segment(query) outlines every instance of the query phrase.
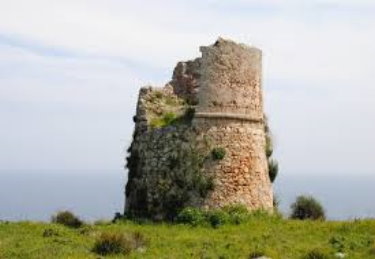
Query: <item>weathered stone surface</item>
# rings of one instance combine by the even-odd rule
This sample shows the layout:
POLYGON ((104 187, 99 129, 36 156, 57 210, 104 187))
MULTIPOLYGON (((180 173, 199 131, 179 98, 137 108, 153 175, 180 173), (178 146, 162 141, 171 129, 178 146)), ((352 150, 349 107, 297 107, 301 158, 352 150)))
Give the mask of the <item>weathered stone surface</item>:
POLYGON ((197 97, 197 93, 199 85, 198 81, 200 77, 200 72, 201 60, 202 59, 198 58, 192 61, 179 62, 176 66, 174 70, 172 80, 170 83, 172 86, 175 94, 180 97, 186 100, 191 104, 195 104, 198 102, 197 97))
POLYGON ((273 206, 272 186, 268 174, 268 167, 265 149, 266 145, 261 78, 261 50, 226 40, 220 39, 214 44, 207 47, 201 47, 202 57, 189 62, 179 62, 174 71, 172 81, 162 88, 145 87, 140 90, 135 121, 134 139, 129 150, 128 164, 129 174, 126 190, 126 213, 157 219, 170 217, 177 211, 170 208, 176 209, 186 206, 195 206, 209 209, 240 203, 251 209, 261 209, 272 210, 273 206), (213 153, 215 149, 225 153, 223 159, 216 159, 213 153), (191 113, 194 108, 195 114, 191 113))

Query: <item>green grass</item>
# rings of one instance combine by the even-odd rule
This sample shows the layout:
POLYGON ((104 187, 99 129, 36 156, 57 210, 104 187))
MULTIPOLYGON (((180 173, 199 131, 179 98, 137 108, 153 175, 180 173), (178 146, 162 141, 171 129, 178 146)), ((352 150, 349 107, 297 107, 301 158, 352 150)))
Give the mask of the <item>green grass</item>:
MULTIPOLYGON (((248 258, 253 254, 261 253, 274 259, 279 258, 305 258, 312 251, 325 254, 331 258, 337 252, 344 252, 348 258, 375 258, 375 220, 366 220, 342 222, 307 221, 288 220, 271 217, 260 216, 252 219, 245 223, 237 225, 225 225, 215 229, 211 227, 162 224, 137 224, 129 221, 112 224, 87 225, 77 229, 70 228, 55 224, 30 222, 0 223, 0 258, 101 258, 93 252, 95 242, 103 232, 122 233, 126 235, 140 233, 148 240, 145 248, 132 251, 126 258, 248 258)), ((123 256, 118 255, 105 258, 122 258, 123 256)))

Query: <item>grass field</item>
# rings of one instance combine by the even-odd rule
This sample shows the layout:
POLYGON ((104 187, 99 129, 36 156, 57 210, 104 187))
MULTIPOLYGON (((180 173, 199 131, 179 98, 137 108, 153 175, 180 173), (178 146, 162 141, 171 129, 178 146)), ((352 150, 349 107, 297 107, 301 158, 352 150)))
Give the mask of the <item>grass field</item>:
POLYGON ((344 253, 347 258, 375 258, 375 220, 358 220, 343 222, 304 221, 288 220, 275 217, 259 217, 238 225, 225 225, 218 228, 207 226, 192 227, 188 225, 168 224, 139 224, 132 222, 105 223, 88 225, 75 229, 56 224, 32 222, 0 222, 0 258, 102 258, 92 251, 95 242, 102 232, 112 232, 130 234, 139 233, 147 239, 147 246, 132 251, 127 255, 120 255, 106 256, 106 258, 235 258, 251 258, 257 254, 262 254, 271 258, 336 258, 338 252, 344 253))

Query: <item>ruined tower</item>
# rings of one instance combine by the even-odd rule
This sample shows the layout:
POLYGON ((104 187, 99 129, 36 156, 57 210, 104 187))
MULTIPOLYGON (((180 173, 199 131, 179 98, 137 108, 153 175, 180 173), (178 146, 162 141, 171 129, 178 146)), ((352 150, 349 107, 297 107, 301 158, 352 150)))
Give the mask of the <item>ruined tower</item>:
POLYGON ((219 38, 213 45, 200 48, 203 57, 191 61, 178 63, 174 71, 172 81, 162 88, 141 88, 135 119, 136 123, 133 142, 129 150, 128 164, 129 174, 126 192, 126 203, 125 212, 132 215, 157 219, 172 218, 182 207, 193 206, 209 209, 221 207, 232 204, 242 204, 251 210, 258 209, 272 210, 273 206, 272 185, 269 176, 266 149, 266 131, 263 108, 262 85, 262 55, 259 49, 219 38))

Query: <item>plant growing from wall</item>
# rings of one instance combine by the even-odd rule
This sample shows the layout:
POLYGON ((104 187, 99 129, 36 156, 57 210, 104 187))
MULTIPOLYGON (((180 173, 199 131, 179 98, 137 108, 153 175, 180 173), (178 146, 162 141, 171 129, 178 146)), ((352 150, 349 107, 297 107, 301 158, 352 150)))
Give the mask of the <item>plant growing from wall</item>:
POLYGON ((153 129, 162 128, 173 125, 184 124, 190 124, 194 116, 195 110, 191 107, 187 107, 182 115, 177 115, 176 113, 172 112, 167 112, 158 117, 153 118, 150 122, 150 127, 153 129))
MULTIPOLYGON (((205 156, 196 150, 194 142, 186 145, 179 145, 182 147, 177 156, 171 156, 168 160, 170 171, 164 173, 165 177, 169 179, 167 186, 159 185, 156 192, 160 194, 156 198, 162 211, 166 212, 165 217, 168 219, 173 220, 177 215, 180 210, 192 204, 199 202, 200 199, 204 199, 207 195, 209 191, 213 189, 213 180, 203 172, 203 167, 205 156)), ((184 138, 188 141, 192 140, 186 135, 184 138)))
POLYGON ((176 120, 177 116, 175 113, 171 112, 167 112, 160 117, 156 117, 151 120, 150 124, 151 128, 162 128, 173 124, 176 120))
POLYGON ((221 160, 225 157, 226 153, 225 149, 221 147, 215 147, 217 148, 213 148, 211 152, 212 158, 215 160, 221 160))
POLYGON ((265 147, 265 151, 268 163, 268 169, 269 177, 272 184, 275 180, 278 174, 279 168, 278 162, 273 157, 272 159, 273 151, 273 145, 272 136, 269 128, 268 121, 266 116, 264 116, 264 126, 266 142, 265 147))
POLYGON ((278 163, 275 159, 271 158, 269 158, 268 161, 268 165, 269 175, 271 182, 275 182, 274 181, 278 173, 278 163))

